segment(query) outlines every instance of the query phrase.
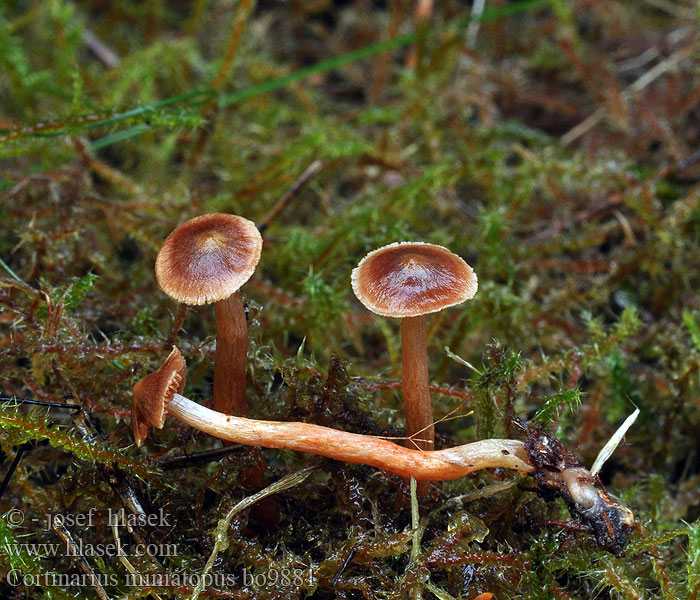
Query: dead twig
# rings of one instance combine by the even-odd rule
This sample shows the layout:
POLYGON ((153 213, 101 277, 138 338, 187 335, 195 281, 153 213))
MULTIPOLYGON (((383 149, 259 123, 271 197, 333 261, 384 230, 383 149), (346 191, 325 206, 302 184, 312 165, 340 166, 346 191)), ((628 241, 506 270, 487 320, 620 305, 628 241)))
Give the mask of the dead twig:
POLYGON ((63 525, 57 514, 52 523, 52 528, 66 544, 66 548, 68 555, 75 558, 83 572, 88 576, 90 583, 95 590, 98 596, 102 600, 110 600, 98 577, 85 557, 81 552, 80 547, 73 539, 71 534, 63 525))
POLYGON ((323 163, 319 160, 315 160, 300 176, 289 189, 277 202, 257 225, 259 230, 262 234, 269 226, 281 213, 288 205, 291 201, 299 192, 323 167, 323 163))
POLYGON ((117 53, 102 42, 93 32, 88 29, 84 29, 82 33, 82 40, 85 45, 106 67, 111 68, 117 67, 121 64, 121 60, 117 53))
MULTIPOLYGON (((670 56, 647 71, 636 80, 629 86, 623 90, 621 96, 623 100, 628 100, 635 94, 641 91, 660 77, 675 67, 680 61, 691 56, 696 51, 697 43, 693 43, 675 52, 670 56)), ((561 144, 565 147, 570 145, 603 120, 605 116, 605 112, 601 107, 592 114, 561 137, 561 144)))

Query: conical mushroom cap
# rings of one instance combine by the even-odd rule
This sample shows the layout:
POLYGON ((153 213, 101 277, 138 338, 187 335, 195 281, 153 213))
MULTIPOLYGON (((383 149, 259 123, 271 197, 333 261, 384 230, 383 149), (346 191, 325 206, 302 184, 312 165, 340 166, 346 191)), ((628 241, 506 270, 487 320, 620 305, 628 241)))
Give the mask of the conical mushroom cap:
POLYGON ((441 246, 418 242, 397 242, 372 251, 362 259, 352 273, 352 287, 355 294, 366 308, 378 315, 401 318, 417 316, 439 311, 474 297, 478 286, 476 274, 463 259, 441 246))
POLYGON ((166 238, 157 255, 155 267, 156 276, 161 289, 171 297, 185 304, 198 305, 210 303, 225 299, 238 290, 253 274, 261 256, 262 238, 254 223, 240 216, 221 213, 211 213, 190 219, 178 227, 166 238))
POLYGON ((132 426, 137 447, 141 445, 148 435, 151 427, 162 428, 164 424, 167 411, 167 405, 176 393, 180 394, 184 389, 186 377, 186 364, 178 348, 174 346, 171 353, 157 370, 147 375, 136 383, 133 388, 132 426))

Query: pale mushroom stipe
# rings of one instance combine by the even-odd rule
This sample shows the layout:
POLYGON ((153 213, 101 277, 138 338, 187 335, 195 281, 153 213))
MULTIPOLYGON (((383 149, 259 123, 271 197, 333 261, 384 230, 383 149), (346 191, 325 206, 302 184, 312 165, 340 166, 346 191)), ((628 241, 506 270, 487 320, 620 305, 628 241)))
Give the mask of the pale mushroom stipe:
POLYGON ((421 482, 457 479, 479 470, 489 468, 503 468, 515 470, 522 475, 532 475, 537 483, 537 492, 546 498, 562 497, 572 516, 585 525, 600 546, 613 553, 621 555, 634 525, 633 514, 599 485, 599 480, 580 464, 574 455, 555 439, 537 428, 521 424, 527 438, 525 442, 509 439, 488 439, 441 450, 426 451, 403 447, 383 438, 346 432, 307 423, 266 421, 228 415, 206 408, 180 394, 184 385, 185 361, 175 346, 163 365, 137 383, 133 389, 133 427, 137 445, 141 445, 151 425, 161 429, 167 414, 199 430, 224 440, 259 447, 284 449, 310 453, 346 462, 366 464, 403 477, 413 477, 421 482))
POLYGON ((402 357, 402 384, 406 432, 410 444, 414 447, 431 451, 434 446, 434 422, 429 387, 426 329, 426 315, 461 303, 473 297, 478 287, 476 274, 463 259, 441 246, 419 242, 398 242, 377 249, 366 255, 352 272, 351 281, 353 290, 358 299, 368 310, 379 315, 401 319, 402 357))
POLYGON ((246 378, 248 338, 246 316, 239 289, 253 274, 261 256, 262 238, 255 224, 241 216, 219 213, 211 213, 188 220, 178 227, 166 238, 156 258, 155 271, 159 285, 166 294, 185 304, 198 305, 214 303, 217 331, 217 339, 214 368, 214 406, 221 412, 243 416, 247 415, 246 378))
POLYGON ((161 415, 167 414, 199 430, 224 440, 254 446, 285 449, 306 452, 347 462, 365 464, 406 477, 414 477, 419 480, 446 480, 460 478, 476 470, 495 467, 514 469, 524 475, 532 471, 523 442, 515 440, 484 440, 444 450, 428 452, 404 447, 380 437, 345 432, 326 427, 300 422, 279 422, 253 419, 228 415, 207 408, 181 395, 182 387, 172 385, 173 379, 181 377, 184 385, 184 360, 175 346, 161 367, 138 382, 133 388, 133 427, 137 445, 141 445, 147 434, 139 423, 145 422, 154 427, 162 428, 161 415))

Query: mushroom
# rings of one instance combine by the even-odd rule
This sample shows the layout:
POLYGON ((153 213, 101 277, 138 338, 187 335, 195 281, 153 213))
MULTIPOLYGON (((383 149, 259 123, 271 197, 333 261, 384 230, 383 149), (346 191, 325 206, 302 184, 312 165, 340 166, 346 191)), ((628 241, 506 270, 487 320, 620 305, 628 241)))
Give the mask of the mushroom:
POLYGON ((147 437, 151 427, 163 428, 167 412, 166 407, 168 401, 177 393, 181 393, 184 389, 186 378, 186 364, 181 354, 174 346, 170 354, 159 368, 137 382, 133 388, 132 425, 136 445, 140 447, 147 437))
POLYGON ((477 278, 472 269, 463 259, 441 246, 418 242, 398 242, 377 249, 366 255, 352 272, 352 288, 359 301, 373 313, 383 316, 401 318, 402 356, 402 385, 407 438, 419 449, 432 450, 434 446, 434 424, 429 389, 426 331, 426 315, 460 303, 473 297, 477 290, 477 278))
POLYGON ((383 438, 346 432, 303 422, 277 422, 238 417, 211 410, 183 396, 185 362, 176 346, 170 355, 159 369, 137 382, 133 389, 133 425, 137 446, 142 444, 151 425, 162 429, 166 413, 201 431, 230 442, 269 448, 279 448, 310 453, 352 463, 362 463, 405 477, 414 477, 418 480, 435 481, 461 478, 476 470, 499 467, 513 469, 525 476, 533 471, 523 441, 490 439, 438 451, 426 452, 401 446, 383 438))
POLYGON ((259 261, 262 248, 262 238, 254 222, 236 215, 219 213, 211 213, 190 219, 178 227, 166 238, 157 255, 155 267, 156 276, 161 289, 171 297, 185 304, 196 305, 214 303, 217 331, 217 339, 214 368, 214 407, 221 412, 243 416, 247 415, 246 389, 246 369, 248 338, 246 316, 239 289, 252 275, 259 261))
POLYGON ((571 515, 582 523, 595 537, 600 546, 617 555, 621 555, 635 524, 632 512, 607 493, 596 476, 581 466, 577 459, 557 440, 536 427, 518 422, 527 436, 526 442, 509 439, 487 439, 437 451, 426 451, 404 447, 379 437, 357 434, 301 422, 280 422, 257 420, 223 414, 204 407, 181 395, 185 377, 185 361, 174 346, 172 352, 161 367, 138 382, 133 389, 133 410, 134 428, 137 445, 141 445, 151 425, 162 428, 167 413, 199 430, 229 441, 248 445, 306 452, 352 463, 366 464, 407 478, 412 477, 420 481, 434 481, 456 479, 485 468, 511 468, 521 475, 532 475, 537 485, 537 491, 546 498, 562 497, 567 504, 571 515))

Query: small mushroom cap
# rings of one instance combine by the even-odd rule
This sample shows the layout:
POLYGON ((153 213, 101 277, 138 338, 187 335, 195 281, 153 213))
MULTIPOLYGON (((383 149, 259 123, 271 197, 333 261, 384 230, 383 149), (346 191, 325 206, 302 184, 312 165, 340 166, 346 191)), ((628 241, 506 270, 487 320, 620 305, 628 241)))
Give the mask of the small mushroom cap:
POLYGON ((398 318, 411 317, 432 313, 460 303, 473 297, 478 287, 476 274, 463 259, 441 246, 418 242, 397 242, 372 251, 362 259, 352 273, 352 287, 356 296, 366 308, 378 315, 398 318))
POLYGON ((164 424, 167 412, 167 405, 176 393, 180 394, 184 389, 186 377, 186 364, 178 348, 174 346, 171 353, 157 370, 147 375, 136 383, 133 388, 132 426, 137 447, 141 445, 148 435, 151 427, 162 428, 164 424))
POLYGON ((157 255, 155 269, 158 282, 162 290, 171 297, 185 304, 198 305, 216 302, 232 295, 251 277, 260 259, 262 247, 262 238, 255 224, 251 221, 236 215, 220 213, 211 213, 190 219, 178 227, 166 238, 157 255))

